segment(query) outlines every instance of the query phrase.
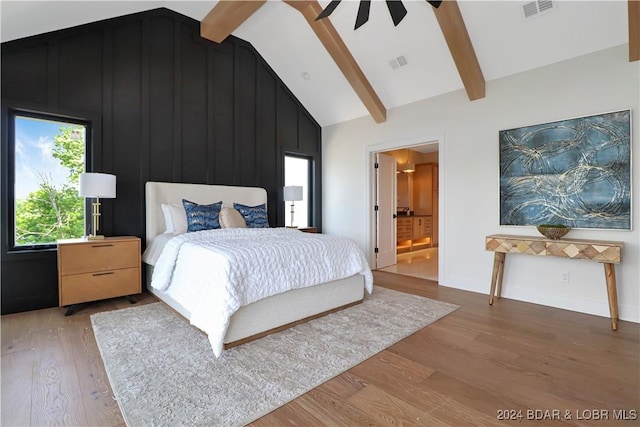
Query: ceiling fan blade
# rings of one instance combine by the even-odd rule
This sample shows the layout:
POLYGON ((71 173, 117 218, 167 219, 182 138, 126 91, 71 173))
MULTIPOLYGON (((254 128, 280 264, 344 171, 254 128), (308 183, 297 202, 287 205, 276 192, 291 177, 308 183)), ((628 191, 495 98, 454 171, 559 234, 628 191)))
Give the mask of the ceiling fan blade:
POLYGON ((434 7, 434 8, 438 8, 442 2, 441 0, 439 1, 434 1, 428 0, 426 1, 434 7))
POLYGON ((359 6, 358 13, 356 19, 354 30, 358 29, 361 26, 367 22, 369 18, 370 4, 371 6, 370 0, 361 0, 359 6))
POLYGON ((327 17, 331 15, 331 14, 341 2, 341 0, 332 0, 323 10, 318 16, 316 19, 316 21, 327 17))
POLYGON ((401 22, 406 15, 407 11, 403 4, 401 0, 386 0, 386 3, 395 27, 401 22))

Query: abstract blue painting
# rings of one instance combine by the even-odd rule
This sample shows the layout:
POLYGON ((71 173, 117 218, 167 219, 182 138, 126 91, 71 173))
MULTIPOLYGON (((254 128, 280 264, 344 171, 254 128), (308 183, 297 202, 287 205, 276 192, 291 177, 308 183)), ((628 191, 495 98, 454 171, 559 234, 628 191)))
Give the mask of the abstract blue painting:
POLYGON ((563 224, 573 228, 631 229, 631 110, 619 111, 500 131, 499 136, 500 164, 500 224, 525 226, 544 224, 563 224))

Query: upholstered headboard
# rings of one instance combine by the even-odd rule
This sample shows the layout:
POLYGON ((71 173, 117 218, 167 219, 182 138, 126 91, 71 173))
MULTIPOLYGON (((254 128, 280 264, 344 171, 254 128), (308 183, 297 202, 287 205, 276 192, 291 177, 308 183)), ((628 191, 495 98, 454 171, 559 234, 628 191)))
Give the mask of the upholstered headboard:
POLYGON ((233 202, 253 206, 267 202, 267 194, 265 188, 215 185, 157 182, 147 182, 145 186, 146 214, 146 240, 147 246, 155 236, 165 231, 165 223, 161 207, 161 203, 176 204, 181 205, 183 198, 199 204, 210 204, 223 200, 223 206, 233 207, 233 202))

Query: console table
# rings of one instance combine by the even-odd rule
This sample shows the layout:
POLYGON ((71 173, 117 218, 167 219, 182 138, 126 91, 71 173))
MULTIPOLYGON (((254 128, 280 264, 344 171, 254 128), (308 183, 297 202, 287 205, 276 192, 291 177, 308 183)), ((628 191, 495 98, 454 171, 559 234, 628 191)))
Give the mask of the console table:
POLYGON ((494 294, 498 300, 501 296, 505 257, 507 253, 514 253, 541 256, 549 256, 596 261, 604 264, 604 268, 609 304, 612 329, 617 331, 618 323, 618 307, 614 265, 621 262, 623 242, 574 239, 549 239, 540 237, 495 234, 486 237, 486 250, 495 252, 490 293, 489 304, 493 304, 494 294))

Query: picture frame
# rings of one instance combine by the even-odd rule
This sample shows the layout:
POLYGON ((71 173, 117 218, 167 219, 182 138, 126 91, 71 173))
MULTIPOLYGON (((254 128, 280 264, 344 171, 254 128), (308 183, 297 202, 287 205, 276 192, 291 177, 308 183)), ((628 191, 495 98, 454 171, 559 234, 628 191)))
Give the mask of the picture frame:
POLYGON ((561 224, 573 228, 631 230, 631 109, 581 117, 499 131, 500 173, 500 225, 533 226, 544 224, 561 224))

